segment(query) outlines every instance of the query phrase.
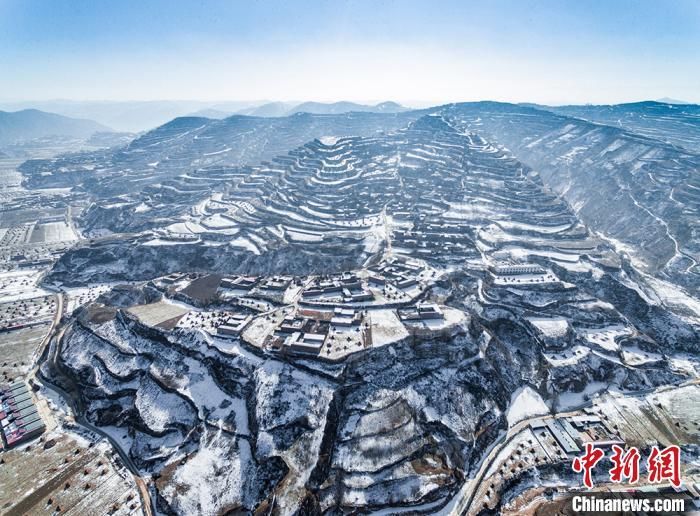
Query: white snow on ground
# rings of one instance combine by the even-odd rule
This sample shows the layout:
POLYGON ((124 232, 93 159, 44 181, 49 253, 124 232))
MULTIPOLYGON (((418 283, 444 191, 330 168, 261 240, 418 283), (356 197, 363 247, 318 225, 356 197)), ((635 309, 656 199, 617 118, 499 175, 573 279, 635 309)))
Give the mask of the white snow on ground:
POLYGON ((299 230, 293 231, 291 229, 287 229, 287 234, 291 240, 295 241, 306 242, 319 242, 323 241, 323 236, 321 233, 300 231, 299 230))
POLYGON ((561 232, 569 228, 571 224, 566 224, 554 226, 535 225, 513 221, 498 221, 497 224, 506 229, 514 229, 523 230, 546 234, 552 234, 561 232))
POLYGON ((236 247, 241 247, 251 252, 256 255, 261 255, 260 251, 249 239, 242 237, 237 237, 236 239, 232 240, 229 244, 236 247))
POLYGON ((520 388, 511 395, 511 402, 507 414, 507 419, 509 426, 513 426, 519 421, 540 415, 544 415, 549 413, 549 408, 538 393, 528 386, 525 386, 520 388))
POLYGON ((334 145, 338 142, 340 138, 335 136, 330 136, 326 135, 328 136, 323 136, 319 138, 319 140, 323 145, 330 146, 334 145))
POLYGON ((557 367, 568 366, 576 364, 582 359, 588 356, 590 352, 590 348, 578 345, 562 352, 557 352, 543 353, 544 357, 552 366, 557 367))
POLYGON ((108 291, 118 283, 91 283, 84 287, 66 288, 62 289, 66 295, 66 312, 71 313, 80 306, 94 301, 102 294, 108 291))
POLYGON ((481 203, 450 203, 450 209, 442 214, 442 218, 451 219, 468 220, 485 218, 486 217, 493 217, 493 210, 486 207, 481 203))
POLYGON ((532 317, 526 319, 541 331, 545 336, 554 338, 563 337, 567 333, 569 326, 568 320, 562 317, 545 318, 543 317, 532 317))
POLYGON ((235 414, 236 432, 240 434, 249 434, 248 420, 245 402, 239 398, 233 398, 221 390, 209 374, 207 369, 197 360, 188 357, 184 359, 190 372, 186 378, 188 384, 182 389, 182 393, 191 399, 201 409, 207 409, 209 420, 224 419, 232 410, 235 414), (227 400, 232 402, 229 406, 225 405, 227 400))
POLYGON ((590 382, 582 392, 566 392, 560 393, 557 402, 556 410, 559 412, 569 410, 573 410, 585 402, 594 394, 608 390, 608 384, 605 382, 590 382))
POLYGON ((50 222, 42 224, 37 224, 34 228, 31 238, 31 242, 47 242, 45 243, 72 241, 77 240, 77 237, 71 226, 70 226, 64 221, 58 222, 50 222))
POLYGON ((373 310, 368 314, 371 319, 372 330, 372 340, 373 346, 380 346, 401 340, 409 335, 407 330, 398 318, 394 311, 388 310, 373 310))
POLYGON ((222 513, 226 509, 243 503, 245 495, 244 488, 244 480, 254 476, 252 458, 248 443, 244 440, 237 440, 238 450, 230 438, 219 432, 214 433, 206 432, 202 437, 198 450, 192 455, 188 457, 185 463, 177 469, 172 482, 168 483, 163 491, 163 495, 170 500, 179 513, 212 516, 222 513))
POLYGON ((213 229, 217 229, 230 228, 235 227, 237 223, 219 213, 216 213, 212 215, 203 219, 202 220, 202 225, 213 229))
POLYGON ((678 354, 669 359, 669 364, 672 370, 680 372, 691 376, 698 377, 700 374, 700 365, 696 357, 691 357, 687 355, 678 354))
POLYGON ((203 156, 212 156, 229 152, 232 149, 229 147, 225 147, 225 148, 218 151, 211 152, 207 153, 203 153, 203 156))
POLYGON ((173 424, 193 424, 195 419, 192 409, 180 396, 163 390, 152 380, 144 379, 136 394, 135 405, 141 418, 150 429, 156 432, 166 431, 173 424))
POLYGON ((508 463, 508 460, 520 446, 522 444, 528 445, 528 441, 537 441, 531 429, 527 428, 522 431, 518 432, 502 449, 491 463, 484 478, 488 478, 496 472, 502 464, 508 463))
POLYGON ((151 208, 143 202, 142 202, 134 208, 134 212, 137 213, 141 213, 146 212, 151 210, 151 208))
POLYGON ((329 383, 319 378, 308 374, 281 362, 268 360, 261 365, 254 373, 257 395, 256 416, 259 426, 257 457, 281 456, 290 470, 284 480, 287 484, 287 496, 279 499, 281 514, 291 514, 296 510, 298 502, 305 493, 305 486, 318 459, 318 454, 323 437, 328 409, 334 390, 329 383), (298 437, 290 448, 283 450, 278 448, 271 432, 272 429, 292 424, 303 419, 308 430, 298 437))
POLYGON ((663 360, 662 355, 655 353, 645 351, 635 346, 627 346, 622 349, 622 356, 625 363, 629 365, 636 366, 663 360))
MULTIPOLYGON (((541 256, 553 260, 563 267, 568 268, 579 262, 580 258, 579 253, 573 253, 558 252, 539 249, 528 249, 513 245, 505 245, 499 248, 499 254, 507 254, 514 259, 520 261, 527 260, 529 256, 541 256)), ((490 241, 487 237, 485 240, 490 241)))
POLYGON ((19 270, 4 272, 0 272, 0 303, 15 301, 28 299, 53 294, 38 286, 37 283, 43 271, 31 269, 25 270, 19 270))
POLYGON ((601 328, 581 329, 580 328, 579 333, 584 339, 609 351, 617 351, 619 348, 618 344, 615 342, 616 338, 630 333, 629 329, 622 325, 610 325, 601 328))
POLYGON ((668 282, 645 275, 646 279, 654 290, 663 303, 671 307, 679 308, 688 314, 685 318, 694 323, 700 324, 700 301, 690 296, 678 287, 668 282))

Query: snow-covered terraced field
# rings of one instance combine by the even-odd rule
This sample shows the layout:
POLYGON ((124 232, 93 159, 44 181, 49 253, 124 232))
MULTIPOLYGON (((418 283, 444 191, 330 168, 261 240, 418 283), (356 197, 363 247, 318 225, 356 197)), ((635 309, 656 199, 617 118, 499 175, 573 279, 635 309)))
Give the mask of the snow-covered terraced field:
MULTIPOLYGON (((162 513, 388 514, 455 507, 485 458, 487 477, 505 473, 514 484, 570 465, 570 457, 527 425, 554 411, 584 412, 606 390, 624 399, 698 379, 700 331, 696 316, 697 202, 700 184, 691 171, 700 161, 693 153, 628 131, 525 106, 479 103, 451 105, 403 115, 292 116, 275 119, 236 116, 218 121, 192 117, 177 119, 113 151, 60 157, 25 165, 29 183, 75 181, 96 200, 80 217, 81 230, 92 237, 62 256, 43 281, 67 291, 68 307, 62 340, 53 343, 56 361, 43 363, 41 374, 75 390, 86 419, 116 438, 157 497, 155 504, 162 513)), ((5 297, 14 302, 24 287, 42 295, 37 273, 3 273, 5 297)), ((494 487, 482 486, 490 508, 500 502, 494 487)), ((637 417, 637 401, 629 401, 629 418, 637 417)))

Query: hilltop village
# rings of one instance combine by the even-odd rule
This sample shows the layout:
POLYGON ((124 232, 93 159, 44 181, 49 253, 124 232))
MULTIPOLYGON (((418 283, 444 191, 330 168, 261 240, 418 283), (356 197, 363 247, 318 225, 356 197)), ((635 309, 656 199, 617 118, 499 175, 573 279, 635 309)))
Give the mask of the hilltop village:
POLYGON ((225 338, 238 339, 260 350, 284 356, 314 358, 332 361, 341 360, 358 351, 395 342, 410 337, 448 337, 467 328, 468 316, 459 310, 442 305, 429 297, 430 289, 440 278, 440 272, 419 260, 399 257, 387 259, 365 269, 337 274, 299 277, 287 276, 231 276, 173 273, 152 281, 149 285, 163 294, 157 302, 129 307, 125 313, 146 325, 166 330, 193 329, 202 331, 215 338, 217 347, 226 348, 225 338))

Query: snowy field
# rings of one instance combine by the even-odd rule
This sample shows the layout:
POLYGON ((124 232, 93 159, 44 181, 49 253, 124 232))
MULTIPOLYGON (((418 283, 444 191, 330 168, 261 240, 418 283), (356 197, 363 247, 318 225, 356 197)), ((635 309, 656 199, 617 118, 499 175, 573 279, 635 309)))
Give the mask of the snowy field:
POLYGON ((44 243, 65 242, 77 240, 77 237, 71 227, 64 222, 52 222, 48 223, 35 225, 30 238, 30 243, 44 243))
POLYGON ((43 271, 31 269, 21 269, 13 271, 0 272, 0 303, 33 298, 52 294, 37 285, 38 281, 43 271))
POLYGON ((618 351, 619 347, 616 341, 618 338, 631 333, 629 329, 621 325, 611 325, 600 328, 582 329, 577 329, 578 334, 582 336, 586 340, 591 343, 599 346, 608 351, 618 351))
POLYGON ((187 314, 189 310, 183 306, 165 301, 158 302, 145 305, 136 305, 127 310, 137 317, 143 323, 149 326, 158 326, 187 314))
POLYGON ((511 402, 506 416, 509 426, 513 426, 518 422, 535 416, 548 414, 550 410, 540 395, 527 385, 518 389, 511 397, 511 402))
POLYGON ((559 338, 565 336, 569 328, 569 324, 568 320, 562 317, 554 317, 550 318, 538 317, 531 317, 526 319, 537 328, 544 336, 552 338, 559 338))
POLYGON ((382 346, 402 339, 408 337, 408 332, 397 316, 394 310, 372 310, 369 314, 371 324, 372 340, 373 346, 382 346))

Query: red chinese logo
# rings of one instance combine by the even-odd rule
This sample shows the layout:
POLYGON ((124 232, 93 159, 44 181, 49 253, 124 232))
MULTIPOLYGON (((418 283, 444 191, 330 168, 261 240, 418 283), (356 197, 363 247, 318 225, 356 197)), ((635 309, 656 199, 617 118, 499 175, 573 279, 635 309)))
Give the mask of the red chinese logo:
POLYGON ((592 470, 596 465, 604 456, 604 451, 594 447, 592 443, 586 443, 586 452, 583 457, 576 457, 573 462, 572 467, 575 472, 579 473, 584 472, 584 483, 590 490, 593 486, 591 475, 592 470))
POLYGON ((679 487, 681 483, 680 474, 680 447, 673 445, 659 451, 657 446, 653 446, 647 462, 649 475, 649 483, 660 483, 667 480, 675 487, 679 487))
MULTIPOLYGON (((680 466, 680 450, 678 446, 673 445, 661 450, 654 445, 647 460, 648 483, 661 483, 668 480, 673 486, 679 487, 681 483, 680 466)), ((632 484, 638 483, 640 476, 639 464, 641 457, 639 450, 633 446, 627 451, 620 446, 612 445, 613 454, 610 458, 613 467, 609 471, 610 481, 616 483, 626 482, 632 484)), ((592 471, 605 454, 591 443, 586 443, 584 456, 574 458, 572 465, 573 472, 583 473, 583 483, 589 489, 593 488, 592 471)))
POLYGON ((620 483, 625 478, 632 484, 637 483, 639 479, 639 470, 640 454, 637 448, 633 447, 626 451, 619 446, 613 444, 613 455, 611 459, 613 466, 609 471, 610 480, 615 483, 620 483))

